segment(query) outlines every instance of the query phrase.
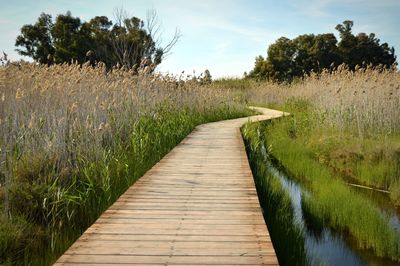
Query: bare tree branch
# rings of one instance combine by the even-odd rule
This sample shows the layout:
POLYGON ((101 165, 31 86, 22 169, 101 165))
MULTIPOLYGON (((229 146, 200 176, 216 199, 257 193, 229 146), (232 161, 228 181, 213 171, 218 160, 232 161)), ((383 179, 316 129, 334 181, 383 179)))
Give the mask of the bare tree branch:
POLYGON ((163 41, 162 36, 163 34, 161 24, 157 13, 155 9, 151 9, 147 11, 146 22, 146 29, 149 34, 152 38, 156 45, 157 49, 158 49, 163 52, 162 53, 162 59, 164 59, 170 54, 172 49, 176 44, 182 36, 180 31, 179 28, 176 28, 174 34, 170 40, 163 46, 163 41))
POLYGON ((163 47, 163 52, 164 58, 170 54, 173 47, 174 47, 181 37, 182 36, 180 31, 179 28, 176 28, 173 36, 169 42, 163 47))
POLYGON ((129 18, 127 13, 123 8, 119 8, 114 11, 115 23, 113 31, 112 45, 115 58, 116 58, 120 66, 131 68, 140 63, 141 67, 151 66, 152 70, 166 58, 170 54, 172 49, 176 44, 181 36, 179 29, 176 29, 174 34, 168 42, 164 43, 162 38, 163 34, 161 25, 157 13, 154 9, 148 10, 145 22, 142 21, 135 17, 129 18))

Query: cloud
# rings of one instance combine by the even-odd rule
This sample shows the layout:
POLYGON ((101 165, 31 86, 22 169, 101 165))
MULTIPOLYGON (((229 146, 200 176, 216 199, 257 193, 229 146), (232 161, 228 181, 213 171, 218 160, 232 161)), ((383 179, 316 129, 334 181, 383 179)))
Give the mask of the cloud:
POLYGON ((250 27, 230 21, 221 19, 209 21, 205 26, 223 31, 229 32, 237 35, 245 41, 250 41, 260 43, 265 43, 265 40, 268 35, 276 37, 280 35, 280 34, 273 32, 267 32, 266 28, 254 27, 250 27))
POLYGON ((329 16, 329 13, 327 9, 329 6, 333 1, 331 0, 297 0, 299 1, 294 1, 290 2, 290 5, 296 13, 303 15, 305 15, 319 18, 320 17, 325 17, 329 16))
POLYGON ((345 9, 351 9, 355 11, 364 10, 368 9, 372 11, 380 9, 395 8, 400 8, 400 1, 396 0, 378 0, 380 1, 372 0, 299 0, 290 2, 291 7, 302 15, 306 15, 314 17, 329 17, 337 14, 337 10, 333 13, 332 7, 336 8, 345 9))
POLYGON ((395 7, 400 7, 400 1, 396 0, 378 0, 380 1, 372 0, 351 0, 345 1, 347 0, 340 0, 342 1, 338 1, 342 4, 349 4, 355 6, 364 6, 380 8, 395 7))
POLYGON ((218 53, 226 51, 232 44, 232 42, 230 41, 222 41, 214 45, 214 49, 213 50, 218 53))
POLYGON ((13 23, 12 22, 12 21, 8 19, 4 18, 0 18, 0 25, 3 26, 7 26, 13 23))
POLYGON ((240 16, 240 12, 237 10, 231 9, 229 14, 223 16, 218 12, 211 10, 204 10, 206 5, 195 5, 191 6, 186 5, 183 7, 179 7, 179 5, 169 6, 163 12, 178 14, 177 18, 173 18, 173 21, 169 21, 169 25, 175 22, 176 25, 181 25, 183 34, 188 35, 194 34, 200 31, 207 33, 208 36, 215 34, 219 35, 225 33, 228 35, 237 36, 245 41, 251 41, 261 43, 265 43, 266 36, 272 36, 273 39, 279 37, 282 33, 273 32, 267 28, 260 25, 255 25, 255 21, 259 22, 264 20, 262 18, 258 18, 254 16, 248 16, 244 15, 240 16), (237 21, 238 17, 243 21, 237 21), (248 23, 249 20, 252 23, 248 23))

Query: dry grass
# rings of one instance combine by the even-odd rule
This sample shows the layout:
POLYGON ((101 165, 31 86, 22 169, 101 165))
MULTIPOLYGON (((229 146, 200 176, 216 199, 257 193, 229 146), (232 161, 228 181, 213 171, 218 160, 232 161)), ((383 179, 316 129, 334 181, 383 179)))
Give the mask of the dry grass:
POLYGON ((54 150, 66 152, 65 139, 69 133, 79 131, 83 135, 85 148, 90 148, 95 142, 99 143, 110 126, 113 116, 118 115, 118 119, 113 122, 117 128, 128 119, 134 121, 154 110, 161 103, 167 102, 176 107, 189 106, 193 109, 199 110, 208 106, 215 106, 222 102, 229 104, 226 96, 220 92, 209 90, 194 83, 182 82, 173 77, 149 76, 134 76, 129 71, 115 70, 111 73, 105 74, 105 69, 101 66, 96 68, 86 67, 82 68, 78 65, 55 65, 50 67, 27 64, 19 68, 14 66, 0 69, 0 135, 1 147, 8 146, 13 146, 17 143, 23 144, 25 151, 34 151, 39 148, 44 148, 48 151, 54 150))
MULTIPOLYGON (((55 65, 50 67, 31 64, 25 64, 20 67, 12 66, 0 68, 0 156, 2 173, 7 172, 5 168, 6 156, 10 155, 10 151, 18 148, 20 155, 41 152, 48 154, 56 154, 60 157, 67 158, 70 153, 68 143, 77 141, 81 150, 89 150, 104 145, 105 140, 112 139, 114 134, 125 126, 128 121, 133 124, 144 116, 151 115, 157 117, 156 107, 168 103, 169 107, 178 109, 183 107, 198 111, 218 106, 222 103, 233 105, 228 96, 220 91, 206 88, 195 82, 185 82, 174 77, 138 75, 133 75, 129 71, 117 70, 106 74, 104 66, 94 68, 76 65, 55 65)), ((8 165, 8 170, 12 171, 12 165, 8 165)))
POLYGON ((291 84, 249 83, 251 89, 247 92, 251 102, 266 104, 290 112, 293 116, 272 122, 267 127, 259 127, 254 133, 253 142, 261 143, 263 134, 270 152, 290 174, 311 191, 310 196, 303 201, 303 206, 321 221, 345 235, 351 235, 358 246, 379 257, 391 258, 394 262, 400 261, 400 235, 380 212, 378 202, 367 199, 346 184, 348 182, 389 190, 392 201, 395 205, 400 205, 400 75, 395 69, 386 70, 376 69, 359 69, 355 72, 351 72, 342 65, 333 73, 324 72, 319 75, 313 74, 303 80, 291 84))
POLYGON ((343 65, 332 73, 325 71, 319 75, 315 74, 311 74, 302 81, 288 85, 284 84, 256 83, 252 88, 250 95, 250 101, 261 103, 276 103, 281 104, 291 98, 304 99, 308 100, 317 106, 328 122, 343 130, 350 129, 356 129, 359 135, 380 133, 387 135, 400 133, 400 73, 394 69, 385 70, 369 68, 365 69, 359 69, 355 72, 350 71, 343 65))
POLYGON ((292 98, 296 101, 303 100, 312 104, 312 109, 303 111, 308 113, 308 118, 302 121, 294 119, 293 126, 313 131, 311 136, 307 136, 309 144, 313 146, 317 160, 326 164, 342 175, 354 182, 369 186, 386 189, 393 191, 391 195, 393 202, 399 205, 400 199, 397 192, 400 188, 400 74, 396 68, 388 69, 372 68, 362 69, 352 72, 342 64, 332 73, 325 71, 318 75, 313 74, 296 83, 286 84, 254 83, 250 92, 250 101, 275 105, 282 105, 292 98), (312 124, 308 128, 306 124, 312 124))
MULTIPOLYGON (((31 64, 16 65, 8 64, 0 68, 0 198, 4 199, 0 203, 15 216, 23 215, 14 235, 23 235, 19 233, 32 220, 41 225, 40 236, 51 234, 51 247, 57 249, 54 237, 67 223, 79 230, 83 229, 128 186, 182 138, 197 124, 218 119, 223 119, 245 114, 243 107, 245 103, 281 104, 292 98, 305 99, 313 103, 319 126, 313 129, 336 128, 342 137, 350 132, 361 144, 368 138, 377 138, 380 143, 387 138, 396 138, 400 133, 400 74, 393 70, 368 69, 351 72, 342 66, 332 74, 325 72, 319 75, 311 75, 298 83, 286 84, 259 83, 247 80, 227 80, 204 84, 189 76, 181 77, 142 74, 136 75, 127 70, 117 69, 107 73, 104 66, 55 65, 50 67, 31 64)), ((392 141, 378 147, 388 154, 394 150, 387 150, 392 141)), ((400 182, 393 182, 390 188, 400 192, 400 182)), ((37 235, 36 228, 29 227, 29 235, 37 235)), ((70 243, 77 234, 73 234, 72 238, 67 237, 65 243, 70 243)), ((0 243, 0 252, 10 249, 0 243)), ((15 230, 10 222, 6 230, 15 230)), ((35 248, 43 238, 31 244, 35 248)), ((61 246, 55 253, 60 253, 66 246, 61 246)), ((13 235, 7 232, 4 236, 13 235)))
POLYGON ((191 77, 181 77, 141 74, 135 75, 129 70, 117 69, 107 72, 104 66, 99 65, 95 68, 73 64, 47 66, 31 64, 13 65, 0 66, 0 199, 0 210, 4 210, 9 221, 0 231, 5 232, 0 237, 0 263, 24 263, 42 255, 37 264, 51 263, 76 237, 83 230, 129 186, 193 129, 197 124, 215 120, 231 118, 246 114, 243 107, 235 103, 230 93, 203 85, 191 77), (12 221, 19 218, 22 224, 31 224, 29 228, 24 226, 14 227, 12 221), (12 245, 16 242, 32 244, 12 245), (25 229, 27 234, 19 232, 25 229), (15 234, 20 238, 11 238, 15 234), (43 242, 49 243, 46 247, 43 242))

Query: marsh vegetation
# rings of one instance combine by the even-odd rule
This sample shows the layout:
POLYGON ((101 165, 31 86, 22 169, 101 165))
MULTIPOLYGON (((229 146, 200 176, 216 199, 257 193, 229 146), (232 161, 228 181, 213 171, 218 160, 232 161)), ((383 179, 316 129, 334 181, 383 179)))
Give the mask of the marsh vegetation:
POLYGON ((69 64, 48 66, 30 64, 12 65, 0 68, 0 194, 1 198, 0 249, 0 263, 12 264, 17 263, 50 264, 109 206, 133 183, 199 124, 212 121, 247 115, 249 111, 231 100, 230 94, 217 89, 201 86, 199 82, 170 76, 134 75, 129 70, 117 69, 107 73, 105 66, 100 64, 94 68, 88 65, 69 64))
POLYGON ((301 35, 292 40, 282 37, 269 47, 268 58, 258 57, 253 70, 242 79, 213 79, 208 69, 201 77, 162 75, 155 70, 179 39, 179 30, 164 47, 160 42, 159 27, 156 14, 150 12, 146 22, 134 17, 128 18, 121 9, 114 24, 106 16, 97 16, 86 23, 68 13, 57 16, 54 23, 50 14, 41 14, 35 24, 23 26, 16 42, 21 55, 30 56, 36 63, 10 62, 5 53, 0 62, 0 264, 50 264, 129 187, 199 124, 253 114, 245 107, 250 104, 270 107, 292 113, 289 117, 266 123, 246 125, 243 130, 260 200, 281 265, 333 263, 363 263, 395 264, 400 262, 399 206, 400 198, 400 75, 395 64, 396 59, 393 48, 377 39, 374 34, 352 34, 353 21, 345 21, 336 27, 340 34, 340 43, 332 33, 316 35, 301 35), (333 257, 316 258, 328 248, 347 253, 339 260, 333 257))
POLYGON ((140 74, 115 68, 110 72, 101 63, 97 66, 70 64, 48 66, 29 64, 11 64, 0 69, 1 88, 0 127, 1 161, 0 170, 2 221, 0 231, 0 255, 3 263, 30 262, 34 264, 50 264, 127 188, 190 132, 197 124, 251 114, 245 108, 249 103, 268 106, 290 112, 291 115, 265 125, 255 124, 243 128, 261 202, 266 213, 272 213, 266 221, 281 263, 288 265, 295 261, 310 263, 304 226, 297 225, 299 205, 305 219, 304 225, 329 229, 341 239, 364 260, 367 253, 371 262, 380 257, 394 263, 399 260, 398 204, 399 198, 400 110, 400 76, 395 69, 368 68, 351 71, 343 65, 334 71, 308 75, 301 81, 290 84, 263 82, 245 79, 228 79, 203 83, 201 78, 140 74), (296 204, 284 184, 273 174, 271 162, 308 193, 303 193, 296 204), (366 196, 365 189, 354 189, 349 183, 386 191, 377 201, 374 196, 366 196), (288 256, 288 248, 275 239, 285 239, 294 243, 288 256))
MULTIPOLYGON (((399 161, 400 144, 399 123, 400 85, 399 74, 396 70, 368 69, 361 69, 355 72, 350 71, 345 67, 340 67, 333 73, 324 73, 317 75, 311 75, 300 82, 289 85, 268 85, 256 84, 252 94, 258 102, 269 102, 271 106, 291 113, 291 116, 271 122, 266 125, 247 125, 243 131, 249 140, 250 154, 256 153, 257 148, 264 147, 271 161, 306 191, 298 200, 304 216, 312 226, 322 228, 327 227, 342 236, 353 249, 358 250, 365 263, 394 264, 398 262, 400 257, 399 249, 400 241, 397 212, 388 212, 382 206, 382 197, 386 205, 391 205, 393 210, 398 203, 399 161), (374 197, 366 197, 362 191, 368 189, 379 189, 383 194, 379 204, 374 197), (355 184, 364 186, 356 191, 351 185, 355 184), (385 260, 379 262, 378 257, 385 260)), ((269 180, 271 174, 266 174, 262 178, 269 180)), ((256 166, 252 171, 260 172, 256 166)))

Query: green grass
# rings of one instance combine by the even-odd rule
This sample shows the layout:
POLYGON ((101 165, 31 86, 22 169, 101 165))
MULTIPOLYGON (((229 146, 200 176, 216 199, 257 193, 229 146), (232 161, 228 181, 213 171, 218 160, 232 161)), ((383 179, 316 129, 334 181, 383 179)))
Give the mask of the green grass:
POLYGON ((400 137, 396 135, 394 136, 382 136, 366 137, 360 138, 349 132, 339 132, 332 129, 329 130, 316 128, 307 144, 313 152, 316 159, 330 168, 340 175, 355 183, 382 189, 389 190, 399 176, 400 144, 400 137))
POLYGON ((53 263, 62 252, 106 209, 132 184, 176 145, 199 124, 224 119, 229 119, 250 114, 248 110, 221 105, 216 107, 205 107, 197 110, 184 107, 177 109, 164 103, 150 113, 141 116, 139 120, 125 120, 125 124, 110 124, 112 135, 105 132, 100 145, 88 149, 80 143, 81 132, 72 132, 67 145, 69 153, 69 162, 67 166, 61 163, 65 160, 58 154, 39 150, 34 153, 21 153, 16 161, 10 191, 10 218, 1 215, 0 232, 0 263, 13 264, 47 265, 53 263))
POLYGON ((246 148, 261 205, 264 211, 265 218, 269 231, 280 265, 306 265, 306 260, 303 231, 294 223, 294 213, 289 194, 282 186, 278 178, 269 171, 265 157, 262 153, 262 144, 265 140, 258 134, 260 127, 260 123, 247 124, 243 127, 242 131, 246 144, 246 148))
MULTIPOLYGON (((398 182, 400 178, 400 135, 396 134, 386 135, 379 134, 375 132, 365 132, 362 136, 358 135, 357 129, 352 130, 348 129, 344 130, 340 129, 326 118, 326 113, 313 108, 310 104, 305 101, 301 101, 289 100, 283 108, 291 110, 294 115, 286 123, 286 130, 291 142, 300 143, 306 147, 310 156, 316 161, 324 165, 337 176, 348 182, 391 191, 392 190, 398 189, 398 182)), ((394 201, 400 201, 394 198, 394 201)))
MULTIPOLYGON (((327 156, 333 156, 338 149, 343 150, 348 149, 352 152, 356 152, 352 145, 359 145, 361 142, 353 143, 353 136, 348 137, 342 132, 340 138, 336 135, 338 131, 324 124, 320 113, 314 112, 312 105, 305 101, 289 101, 283 109, 293 114, 291 117, 274 121, 267 125, 262 132, 260 139, 265 139, 272 155, 290 175, 305 186, 312 192, 310 197, 305 197, 303 207, 322 222, 345 234, 349 234, 356 239, 357 244, 360 248, 372 250, 378 257, 386 257, 400 262, 400 236, 389 225, 387 219, 382 216, 374 205, 351 191, 349 187, 345 185, 339 171, 333 168, 331 163, 327 160, 327 156), (344 136, 345 142, 340 141, 344 136)), ((372 173, 380 173, 378 180, 382 181, 387 172, 386 165, 391 164, 384 158, 379 161, 385 167, 379 167, 372 173)), ((369 144, 362 147, 363 155, 358 154, 354 155, 355 160, 366 160, 370 151, 367 147, 373 147, 369 144)), ((368 172, 367 163, 363 164, 358 162, 356 166, 360 169, 358 173, 368 172)), ((354 177, 358 180, 368 180, 367 175, 362 178, 354 177)), ((345 159, 343 162, 348 163, 353 162, 345 159)))

